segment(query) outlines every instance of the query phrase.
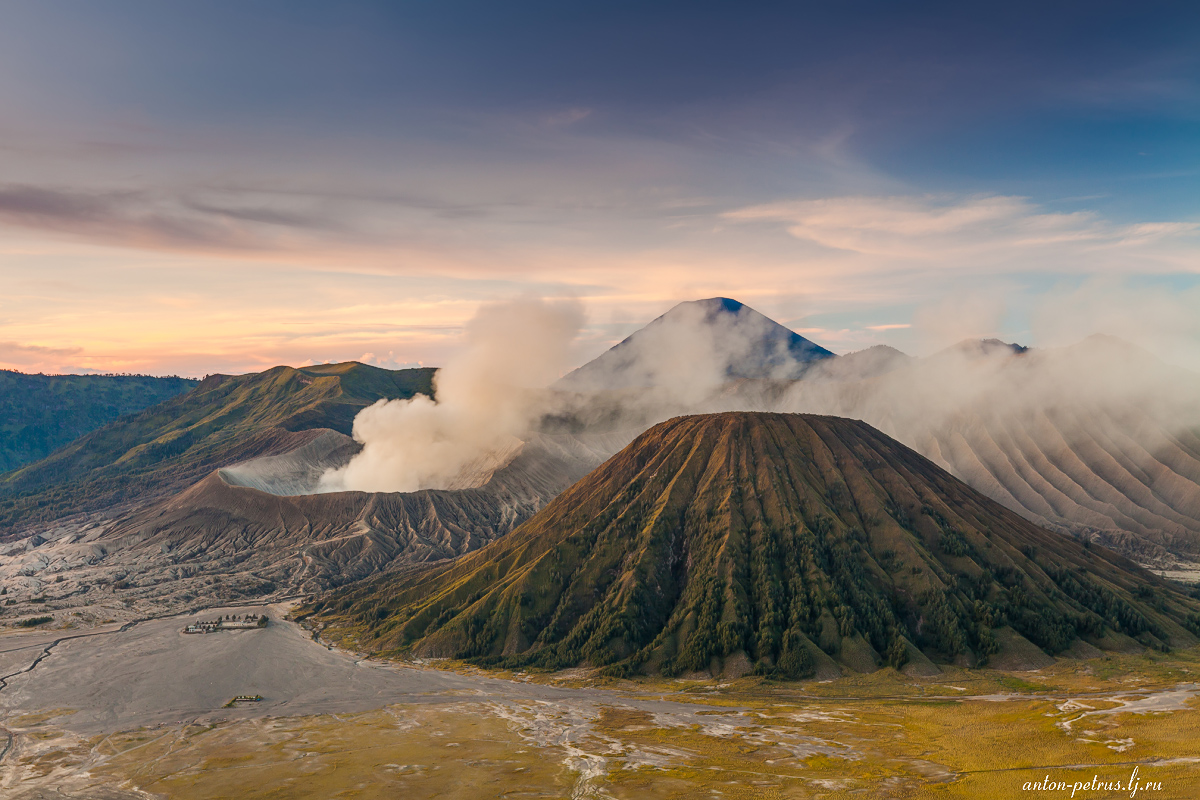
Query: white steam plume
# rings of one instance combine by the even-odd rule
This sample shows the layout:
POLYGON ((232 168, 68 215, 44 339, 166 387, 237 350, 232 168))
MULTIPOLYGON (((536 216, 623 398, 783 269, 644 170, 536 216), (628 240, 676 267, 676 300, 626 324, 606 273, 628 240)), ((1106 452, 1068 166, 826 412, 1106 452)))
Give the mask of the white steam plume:
POLYGON ((364 447, 346 466, 326 472, 321 478, 320 491, 356 490, 378 492, 400 492, 453 487, 463 473, 484 459, 500 460, 515 448, 539 412, 534 392, 559 376, 568 363, 570 347, 583 322, 582 306, 576 301, 520 300, 484 305, 466 327, 466 348, 435 375, 435 400, 421 394, 409 400, 378 401, 355 416, 353 435, 364 447))

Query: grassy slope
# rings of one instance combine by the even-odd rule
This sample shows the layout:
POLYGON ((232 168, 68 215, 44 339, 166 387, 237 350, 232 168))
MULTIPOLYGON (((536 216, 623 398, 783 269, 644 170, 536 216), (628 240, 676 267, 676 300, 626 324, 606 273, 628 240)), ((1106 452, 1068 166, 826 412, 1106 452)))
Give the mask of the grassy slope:
POLYGON ((1024 638, 1053 653, 1069 648, 1079 636, 1103 647, 1132 645, 1131 636, 1150 646, 1195 642, 1184 626, 1198 605, 1120 556, 1045 531, 967 487, 926 459, 863 423, 828 416, 731 413, 675 419, 652 428, 510 535, 448 565, 375 581, 329 596, 313 609, 372 649, 457 657, 501 666, 561 668, 589 662, 623 674, 640 669, 675 674, 707 668, 713 660, 744 655, 763 674, 808 675, 831 657, 858 670, 916 659, 976 663, 1024 638))
POLYGON ((125 415, 137 412, 194 388, 200 381, 174 377, 91 375, 32 375, 0 369, 0 474, 44 458, 58 448, 125 415))
POLYGON ((283 366, 243 376, 212 375, 190 392, 114 422, 79 439, 38 462, 0 477, 0 527, 50 519, 77 511, 100 508, 129 499, 174 488, 196 480, 217 467, 277 449, 289 440, 291 432, 327 427, 349 434, 357 411, 381 398, 403 398, 432 391, 433 369, 388 370, 349 362, 296 369, 283 366))

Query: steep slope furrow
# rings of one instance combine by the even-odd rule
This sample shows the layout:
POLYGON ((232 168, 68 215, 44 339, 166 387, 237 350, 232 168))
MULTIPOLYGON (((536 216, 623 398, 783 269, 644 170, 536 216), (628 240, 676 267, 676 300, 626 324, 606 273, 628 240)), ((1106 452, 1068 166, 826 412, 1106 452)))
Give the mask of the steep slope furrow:
MULTIPOLYGON (((841 382, 800 382, 786 395, 788 408, 799 411, 820 410, 865 420, 917 449, 991 497, 1033 519, 1050 521, 1060 530, 1092 536, 1104 533, 1104 541, 1145 558, 1150 553, 1139 545, 1165 542, 1181 556, 1200 551, 1200 532, 1192 521, 1200 516, 1200 376, 1160 362, 1149 353, 1106 337, 1093 337, 1068 349, 1039 351, 992 343, 967 342, 930 357, 902 364, 884 374, 841 382)), ((1164 564, 1165 552, 1150 560, 1164 564)))
MULTIPOLYGON (((1008 425, 997 421, 992 425, 1003 427, 1003 434, 996 437, 997 446, 1019 450, 1021 461, 1028 467, 1022 478, 1031 490, 1047 498, 1051 511, 1043 514, 1043 518, 1060 519, 1065 515, 1085 513, 1091 509, 1080 502, 1080 488, 1071 476, 1058 467, 1047 453, 1047 441, 1051 451, 1063 447, 1061 441, 1057 441, 1058 431, 1051 426, 1046 426, 1035 436, 1030 436, 1019 421, 1007 420, 1008 425)), ((1096 513, 1093 519, 1097 521, 1108 518, 1096 513)))
MULTIPOLYGON (((1037 426, 1031 436, 1023 421, 1014 420, 1011 426, 1025 432, 1029 448, 1041 467, 1043 478, 1054 486, 1078 508, 1087 509, 1097 516, 1100 528, 1121 524, 1133 525, 1144 533, 1144 528, 1129 512, 1134 511, 1136 505, 1127 501, 1111 486, 1098 477, 1077 450, 1082 448, 1077 437, 1062 429, 1061 424, 1042 414, 1034 421, 1037 426)), ((1055 519, 1059 521, 1081 516, 1078 510, 1065 506, 1058 509, 1055 519)), ((1096 448, 1083 448, 1094 459, 1102 458, 1096 448)))
POLYGON ((1018 442, 1023 429, 1023 420, 1011 417, 991 421, 988 427, 989 437, 994 447, 1008 454, 1010 462, 1015 465, 1020 478, 1034 491, 1045 493, 1047 485, 1053 486, 1056 491, 1049 493, 1048 499, 1054 509, 1056 515, 1060 517, 1074 506, 1081 506, 1094 509, 1086 495, 1086 488, 1081 485, 1075 476, 1065 469, 1052 457, 1048 457, 1043 449, 1035 447, 1026 452, 1018 442), (1053 468, 1044 471, 1038 467, 1048 464, 1053 468))
MULTIPOLYGON (((942 442, 938 437, 939 431, 926 429, 920 432, 913 441, 913 446, 941 468, 950 471, 952 467, 950 462, 944 454, 942 442)), ((992 489, 1003 491, 993 478, 987 491, 990 495, 992 489)))
MULTIPOLYGON (((642 561, 655 562, 656 543, 654 534, 661 526, 674 524, 674 520, 668 520, 682 502, 695 493, 697 484, 703 482, 711 472, 711 449, 706 442, 697 441, 686 447, 669 449, 641 468, 633 478, 646 486, 638 490, 635 503, 641 502, 641 509, 633 504, 629 511, 620 515, 598 535, 592 543, 583 567, 575 576, 573 588, 577 597, 585 595, 580 589, 623 562, 632 555, 634 559, 616 572, 628 576, 631 567, 641 566, 642 561), (661 470, 669 471, 672 476, 665 486, 650 480, 661 470)), ((601 646, 589 638, 583 645, 601 646)), ((620 586, 615 572, 611 586, 620 586)), ((618 605, 620 597, 614 596, 611 601, 618 605)), ((617 487, 609 483, 609 492, 617 487)))
POLYGON ((1174 445, 1187 455, 1187 463, 1194 465, 1192 470, 1188 472, 1179 472, 1200 483, 1200 427, 1190 428, 1185 428, 1178 430, 1172 436, 1174 445))
MULTIPOLYGON (((866 515, 862 506, 866 499, 882 489, 877 483, 872 486, 863 485, 863 481, 870 478, 861 468, 864 462, 873 463, 880 458, 871 443, 863 439, 855 428, 846 432, 843 439, 839 438, 825 421, 819 419, 811 424, 831 453, 836 453, 835 459, 838 480, 834 484, 844 486, 848 493, 850 524, 861 526, 866 515)), ((779 450, 781 461, 784 450, 781 446, 779 450)), ((793 436, 797 433, 793 428, 793 436)), ((873 512, 880 509, 872 508, 873 512)))
POLYGON ((1108 439, 1128 458, 1139 464, 1148 477, 1148 485, 1154 496, 1167 506, 1183 525, 1193 532, 1200 532, 1200 492, 1196 492, 1196 483, 1200 478, 1200 461, 1191 458, 1186 450, 1180 446, 1178 437, 1149 420, 1135 433, 1121 428, 1115 420, 1109 419, 1105 429, 1108 439))
MULTIPOLYGON (((1009 480, 1017 479, 1021 485, 1028 486, 1029 493, 1043 496, 1052 510, 1039 515, 1042 519, 1056 522, 1069 519, 1081 524, 1102 528, 1113 527, 1115 519, 1125 519, 1118 509, 1097 502, 1062 464, 1064 459, 1068 461, 1073 457, 1065 440, 1055 426, 1048 425, 1044 432, 1044 437, 1035 451, 1043 458, 1041 471, 1031 466, 1025 476, 1008 476, 1009 480)), ((986 445, 994 448, 1015 447, 1011 440, 1002 439, 1003 445, 992 441, 986 445)), ((1137 524, 1130 518, 1129 524, 1137 524)))
POLYGON ((812 462, 812 451, 811 444, 795 433, 795 429, 789 426, 789 433, 793 434, 795 442, 793 449, 804 453, 804 459, 783 459, 773 464, 773 468, 778 471, 783 485, 782 496, 786 502, 780 507, 800 508, 802 513, 808 501, 806 490, 810 488, 812 475, 809 469, 812 462))
POLYGON ((688 496, 695 492, 710 488, 711 482, 717 480, 721 470, 725 465, 713 464, 713 444, 698 436, 686 449, 686 453, 678 466, 668 463, 664 460, 654 462, 654 472, 646 476, 647 480, 655 479, 659 469, 666 469, 672 472, 661 493, 655 501, 647 527, 657 524, 662 514, 670 507, 676 507, 685 503, 688 496), (693 474, 698 471, 701 475, 698 486, 692 482, 693 474))
POLYGON ((1118 414, 1114 409, 1103 407, 1088 408, 1086 417, 1078 411, 1072 415, 1074 425, 1088 427, 1099 446, 1142 485, 1150 487, 1154 469, 1161 466, 1146 460, 1146 448, 1139 446, 1132 450, 1127 449, 1121 442, 1149 441, 1160 433, 1160 426, 1145 415, 1128 411, 1118 414))
MULTIPOLYGON (((854 529, 866 531, 874 528, 876 535, 895 544, 901 556, 913 559, 922 557, 923 542, 907 538, 903 526, 894 519, 894 512, 905 505, 921 505, 913 476, 902 458, 884 458, 870 439, 863 437, 857 428, 840 432, 846 443, 853 442, 855 447, 842 455, 840 476, 848 492, 848 506, 854 510, 853 516, 847 521, 854 529)), ((840 446, 838 431, 819 420, 812 424, 828 447, 835 448, 840 446)))
POLYGON ((1103 439, 1099 434, 1099 427, 1091 424, 1085 425, 1074 413, 1064 413, 1064 427, 1069 426, 1069 432, 1064 432, 1072 458, 1064 460, 1080 481, 1090 479, 1086 488, 1093 498, 1118 510, 1125 518, 1120 520, 1122 528, 1131 521, 1141 527, 1141 532, 1162 526, 1165 521, 1162 513, 1170 510, 1154 499, 1148 488, 1134 475, 1125 470, 1116 458, 1105 448, 1103 439))
POLYGON ((938 438, 933 439, 937 444, 939 452, 943 455, 944 465, 940 464, 946 471, 969 483, 983 493, 1009 508, 1024 510, 1026 514, 1040 518, 1044 517, 1043 511, 1052 510, 1042 497, 1034 509, 1025 505, 1010 491, 1008 487, 987 469, 957 430, 947 428, 938 432, 938 438))
MULTIPOLYGON (((957 429, 961 439, 963 451, 969 454, 1025 508, 1042 518, 1056 518, 1061 516, 1063 509, 1077 509, 1079 505, 1058 487, 1045 480, 1033 470, 1019 471, 1013 465, 1014 454, 1006 453, 997 443, 989 431, 977 424, 957 429)), ((956 470, 969 482, 974 483, 974 475, 956 463, 956 470)), ((1105 519, 1099 515, 1093 515, 1097 522, 1105 519)))
MULTIPOLYGON (((1140 487, 1128 492, 1127 496, 1155 517, 1154 526, 1180 533, 1186 530, 1200 530, 1200 520, 1176 507, 1175 496, 1180 490, 1186 491, 1186 482, 1155 457, 1140 442, 1154 437, 1142 427, 1136 438, 1123 429, 1119 421, 1107 417, 1093 429, 1093 437, 1118 463, 1135 465, 1136 473, 1130 470, 1140 482, 1140 487)), ((1124 491, 1124 483, 1119 488, 1124 491)))
MULTIPOLYGON (((584 526, 582 534, 571 542, 571 555, 562 561, 569 574, 553 569, 536 581, 543 591, 538 606, 547 609, 544 629, 552 630, 556 624, 555 620, 582 604, 596 602, 596 575, 606 576, 612 564, 613 552, 604 547, 613 530, 632 521, 629 511, 611 520, 588 519, 584 510, 589 507, 588 493, 569 490, 549 505, 546 512, 584 526)), ((517 533, 500 542, 504 545, 483 567, 495 579, 502 582, 494 590, 465 597, 468 591, 479 583, 470 579, 479 562, 479 558, 468 556, 447 569, 448 592, 428 600, 426 607, 445 597, 456 603, 467 601, 471 608, 505 608, 499 626, 505 629, 505 649, 521 645, 524 638, 521 634, 519 615, 501 595, 507 586, 531 578, 538 566, 537 559, 544 551, 517 533)), ((653 457, 615 475, 606 473, 597 481, 602 487, 636 481, 641 473, 658 469, 662 463, 672 461, 686 463, 694 459, 696 452, 658 451, 653 457)), ((434 621, 436 632, 431 639, 431 648, 453 647, 472 640, 479 632, 458 630, 451 626, 441 627, 434 621)), ((428 619, 424 625, 410 629, 424 634, 428 627, 428 619)), ((605 579, 602 591, 607 593, 614 584, 605 579)))

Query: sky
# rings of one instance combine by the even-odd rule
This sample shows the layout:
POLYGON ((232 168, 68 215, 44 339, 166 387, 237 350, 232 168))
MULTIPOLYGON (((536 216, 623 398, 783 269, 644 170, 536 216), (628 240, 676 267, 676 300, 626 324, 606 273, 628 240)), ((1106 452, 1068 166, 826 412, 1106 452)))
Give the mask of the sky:
POLYGON ((1130 339, 1175 362, 1200 370, 1200 4, 1192 2, 882 3, 640 2, 205 2, 0 0, 0 367, 30 372, 126 372, 199 375, 353 359, 388 367, 437 365, 461 347, 463 326, 484 302, 528 296, 579 298, 588 316, 574 359, 581 363, 682 300, 723 295, 741 300, 839 354, 882 343, 919 355, 976 335, 1050 348, 1100 331, 1130 339))

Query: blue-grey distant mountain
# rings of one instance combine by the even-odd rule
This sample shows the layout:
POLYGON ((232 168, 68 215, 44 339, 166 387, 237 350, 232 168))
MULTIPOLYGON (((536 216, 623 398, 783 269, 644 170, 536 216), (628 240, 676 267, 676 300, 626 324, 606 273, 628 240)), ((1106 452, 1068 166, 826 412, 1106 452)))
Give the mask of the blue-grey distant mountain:
POLYGON ((695 380, 708 377, 715 381, 740 379, 793 379, 799 377, 812 362, 832 358, 835 354, 736 300, 719 297, 681 303, 593 360, 565 376, 556 384, 556 388, 582 392, 667 385, 677 380, 695 380))

